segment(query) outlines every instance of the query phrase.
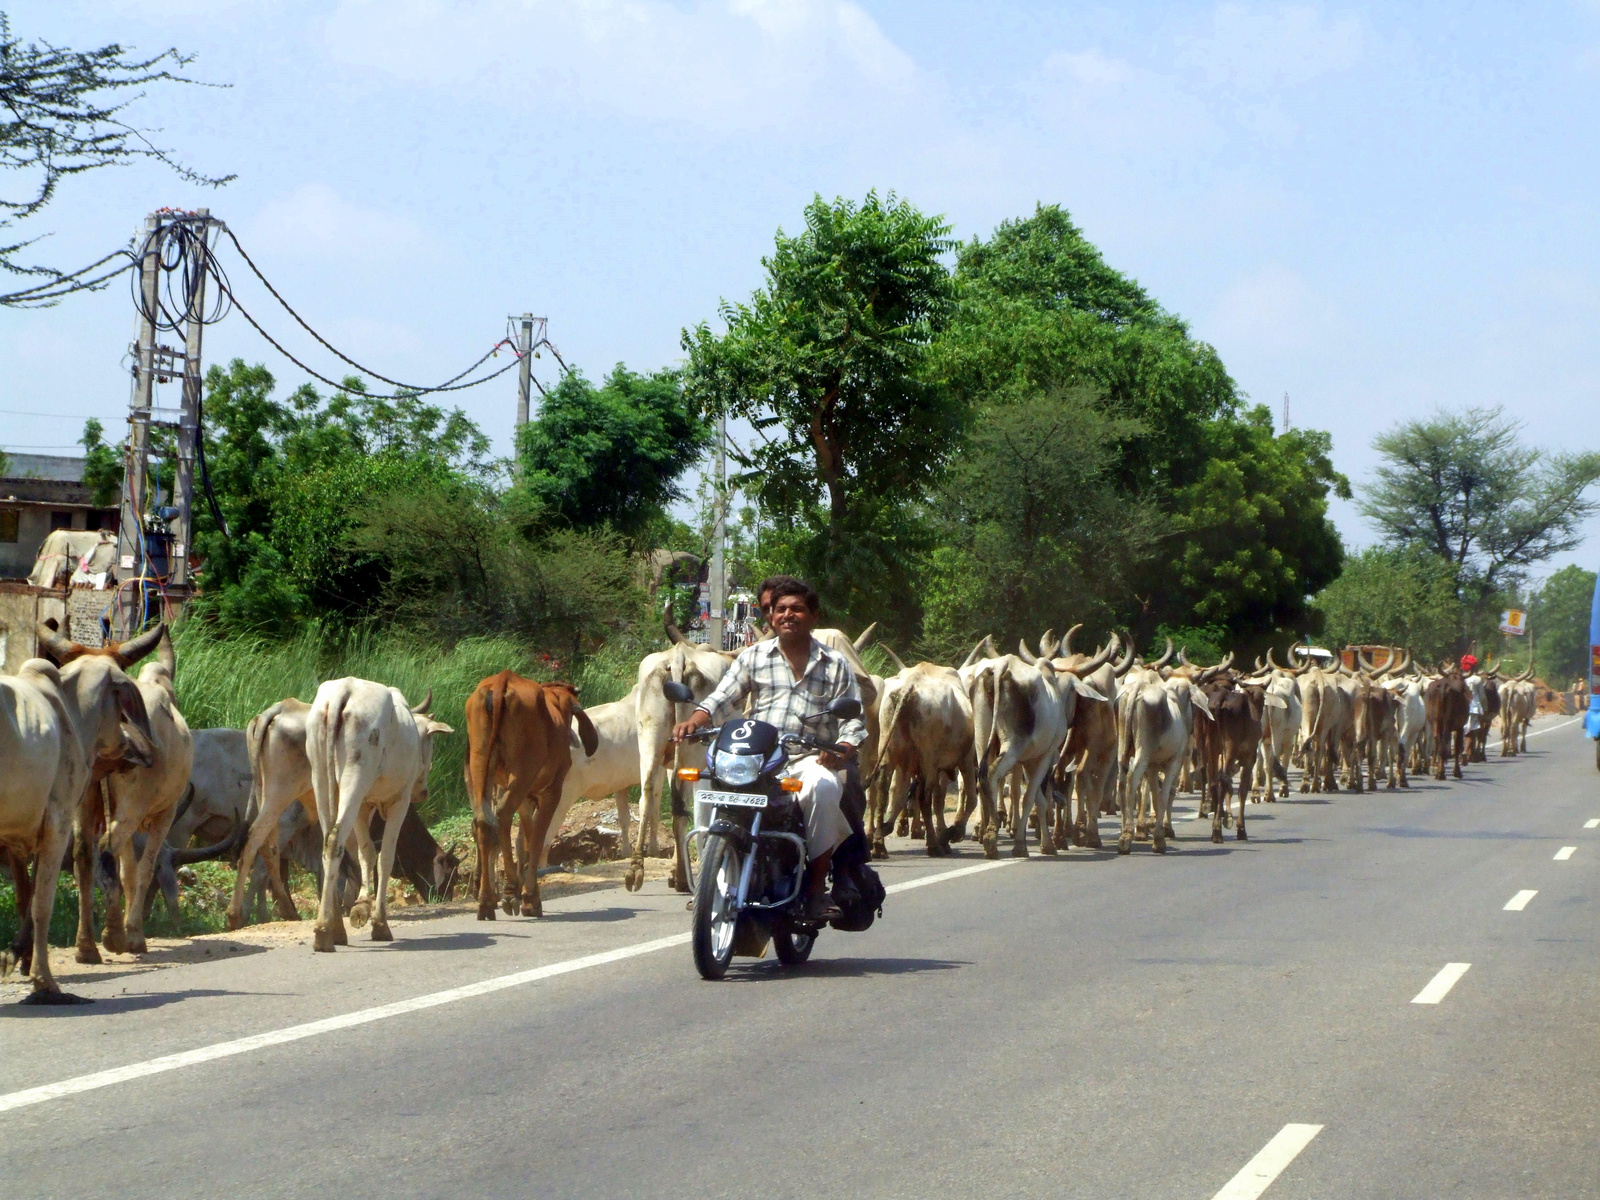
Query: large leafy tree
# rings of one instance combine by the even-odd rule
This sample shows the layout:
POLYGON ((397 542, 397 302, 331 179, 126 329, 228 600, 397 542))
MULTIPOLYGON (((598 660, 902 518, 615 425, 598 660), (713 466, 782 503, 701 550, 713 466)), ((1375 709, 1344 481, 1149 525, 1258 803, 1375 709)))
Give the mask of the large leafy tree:
POLYGON ((1463 639, 1497 601, 1499 594, 1521 582, 1529 568, 1582 543, 1582 523, 1600 507, 1587 493, 1600 475, 1600 453, 1548 454, 1520 443, 1520 425, 1498 409, 1472 408, 1459 413, 1442 412, 1424 420, 1406 422, 1375 439, 1373 444, 1384 460, 1360 507, 1392 546, 1420 546, 1452 564, 1464 614, 1463 639))
POLYGON ((1575 679, 1587 679, 1590 665, 1590 619, 1597 574, 1574 564, 1552 573, 1533 594, 1529 603, 1529 625, 1533 639, 1536 673, 1553 687, 1562 688, 1575 679))
POLYGON ((774 253, 763 259, 767 283, 744 304, 722 304, 723 333, 703 323, 684 333, 687 394, 708 413, 747 418, 758 432, 758 442, 741 455, 745 483, 756 491, 764 514, 791 537, 797 565, 812 575, 837 614, 876 615, 905 594, 918 537, 907 508, 921 499, 958 446, 967 421, 968 407, 950 390, 931 382, 925 369, 928 347, 947 319, 954 289, 941 257, 952 248, 946 223, 894 197, 869 193, 862 203, 815 198, 805 211, 805 229, 794 237, 778 232, 774 253))
POLYGON ((669 503, 684 498, 678 480, 703 454, 711 439, 711 429, 685 402, 677 372, 640 375, 618 365, 600 388, 593 387, 579 372, 571 372, 543 399, 538 416, 518 431, 518 488, 532 503, 532 511, 549 522, 577 529, 605 526, 631 539, 656 525, 669 503))
POLYGON ((1417 546, 1404 548, 1372 546, 1346 559, 1342 574, 1317 595, 1312 604, 1323 620, 1326 640, 1333 646, 1383 644, 1409 647, 1420 661, 1432 663, 1454 654, 1463 618, 1455 587, 1455 571, 1452 563, 1417 546))
MULTIPOLYGON (((151 158, 165 164, 189 182, 217 186, 234 177, 205 177, 176 162, 169 152, 149 141, 148 132, 126 122, 124 110, 144 93, 137 90, 153 84, 194 82, 177 73, 192 60, 173 49, 142 57, 116 43, 82 52, 13 36, 6 15, 0 11, 0 168, 23 180, 20 190, 0 192, 0 231, 36 215, 51 201, 63 180, 105 167, 151 158)), ((0 244, 0 271, 37 278, 32 286, 0 294, 0 304, 44 303, 68 292, 104 283, 91 273, 72 272, 25 262, 18 255, 36 239, 0 244)))

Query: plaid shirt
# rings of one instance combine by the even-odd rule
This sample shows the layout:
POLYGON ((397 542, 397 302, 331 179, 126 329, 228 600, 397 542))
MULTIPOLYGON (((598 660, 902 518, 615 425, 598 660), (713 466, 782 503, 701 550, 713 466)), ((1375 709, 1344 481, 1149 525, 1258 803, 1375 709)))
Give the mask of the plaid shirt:
POLYGON ((753 644, 740 652, 716 689, 697 706, 713 718, 727 720, 747 694, 754 693, 750 716, 773 725, 785 733, 810 733, 819 740, 861 745, 866 737, 865 724, 859 719, 841 721, 831 716, 803 724, 799 718, 823 711, 830 702, 842 696, 861 700, 853 671, 844 657, 812 638, 805 671, 797 681, 775 638, 753 644))

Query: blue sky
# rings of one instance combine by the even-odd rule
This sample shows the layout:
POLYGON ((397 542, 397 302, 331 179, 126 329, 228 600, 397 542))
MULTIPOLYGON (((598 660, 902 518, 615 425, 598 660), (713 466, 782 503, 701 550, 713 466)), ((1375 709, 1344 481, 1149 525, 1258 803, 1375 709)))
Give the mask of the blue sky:
MULTIPOLYGON (((1600 3, 1372 5, 907 3, 830 0, 453 0, 97 0, 1 1, 16 34, 83 48, 116 40, 148 51, 175 45, 199 56, 191 71, 231 89, 155 88, 135 113, 196 169, 239 176, 217 193, 194 188, 156 166, 104 171, 69 183, 34 228, 50 261, 75 267, 124 242, 152 207, 210 205, 305 316, 351 355, 399 379, 441 380, 501 337, 508 312, 539 312, 566 359, 596 379, 618 360, 641 370, 675 362, 680 330, 755 288, 776 227, 796 228, 809 197, 894 190, 973 237, 1043 201, 1062 203, 1104 252, 1215 345, 1243 389, 1278 412, 1288 391, 1294 422, 1332 431, 1337 465, 1358 484, 1371 472, 1373 433, 1441 406, 1505 404, 1538 446, 1580 450, 1600 443, 1600 242, 1594 130, 1600 127, 1600 3)), ((87 414, 121 429, 134 314, 124 288, 41 312, 0 312, 0 410, 51 413, 38 419, 0 412, 0 446, 70 444, 87 414)), ((265 361, 288 390, 302 378, 236 316, 207 332, 206 359, 265 361)), ((459 401, 507 449, 516 391, 509 375, 459 401)), ((248 285, 242 263, 228 268, 250 309, 327 374, 338 372, 248 285)), ((1375 540, 1351 505, 1335 511, 1347 542, 1375 540)), ((1567 561, 1600 566, 1600 521, 1567 561)))

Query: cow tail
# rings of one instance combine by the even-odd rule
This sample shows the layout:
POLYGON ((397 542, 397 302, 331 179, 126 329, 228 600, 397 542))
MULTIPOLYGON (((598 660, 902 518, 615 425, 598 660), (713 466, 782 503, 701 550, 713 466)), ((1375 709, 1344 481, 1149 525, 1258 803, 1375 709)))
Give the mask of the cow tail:
POLYGON ((977 786, 981 789, 987 785, 990 756, 990 744, 995 726, 995 684, 993 672, 999 668, 991 666, 975 676, 972 699, 974 724, 974 748, 977 761, 976 778, 977 786))
POLYGON ((247 729, 247 746, 251 767, 251 793, 247 803, 244 824, 252 827, 264 802, 264 759, 266 742, 272 725, 282 710, 282 703, 278 702, 269 707, 263 714, 251 721, 247 729))
POLYGON ((476 783, 474 799, 481 822, 491 830, 497 827, 497 815, 488 795, 493 774, 496 757, 500 749, 499 745, 508 685, 507 679, 499 678, 491 681, 484 697, 485 714, 489 726, 482 758, 481 774, 476 783))
POLYGON ((893 739, 894 731, 899 721, 906 699, 912 689, 908 686, 901 686, 896 690, 880 723, 880 744, 878 760, 871 783, 875 784, 879 776, 888 765, 888 751, 893 739))

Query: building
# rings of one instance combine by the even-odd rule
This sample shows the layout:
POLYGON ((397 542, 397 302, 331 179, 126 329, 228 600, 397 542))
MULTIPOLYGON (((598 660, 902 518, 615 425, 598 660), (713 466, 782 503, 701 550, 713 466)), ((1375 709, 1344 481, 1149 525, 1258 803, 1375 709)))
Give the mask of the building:
POLYGON ((117 530, 120 515, 115 500, 110 507, 95 506, 88 486, 82 481, 87 460, 77 457, 7 453, 8 464, 0 478, 0 579, 26 579, 33 566, 38 552, 48 534, 54 529, 117 530))

